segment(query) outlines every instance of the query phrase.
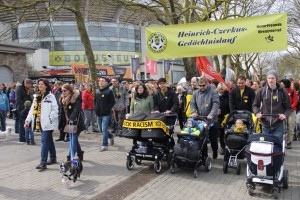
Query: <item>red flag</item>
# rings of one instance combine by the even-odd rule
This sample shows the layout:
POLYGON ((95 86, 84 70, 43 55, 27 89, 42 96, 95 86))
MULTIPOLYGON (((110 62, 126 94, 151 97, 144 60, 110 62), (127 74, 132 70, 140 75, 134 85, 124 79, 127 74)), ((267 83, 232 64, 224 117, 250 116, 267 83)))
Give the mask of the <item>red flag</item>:
POLYGON ((204 75, 208 80, 212 80, 215 79, 219 81, 220 82, 224 83, 226 86, 228 91, 230 91, 230 89, 227 85, 223 79, 214 68, 208 59, 204 56, 198 56, 200 57, 196 57, 196 62, 199 74, 203 76, 204 75))
POLYGON ((151 60, 146 57, 145 60, 146 73, 150 73, 152 75, 157 75, 157 61, 151 60))

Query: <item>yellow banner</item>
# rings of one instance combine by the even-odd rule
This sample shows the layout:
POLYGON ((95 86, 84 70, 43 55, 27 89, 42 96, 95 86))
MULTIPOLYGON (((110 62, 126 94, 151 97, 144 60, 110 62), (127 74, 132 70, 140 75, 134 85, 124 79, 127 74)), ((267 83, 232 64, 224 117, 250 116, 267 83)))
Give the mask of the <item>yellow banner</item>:
MULTIPOLYGON (((136 52, 114 51, 94 51, 95 61, 96 61, 96 65, 109 65, 130 64, 131 60, 131 57, 135 57, 135 55, 138 55, 140 59, 140 63, 144 61, 141 61, 142 55, 140 52, 136 52)), ((88 61, 84 51, 51 51, 50 53, 49 51, 50 57, 50 61, 49 59, 50 65, 58 66, 61 65, 82 64, 88 64, 88 61)))
POLYGON ((124 120, 123 122, 123 126, 124 128, 139 129, 146 129, 159 128, 163 129, 167 136, 168 135, 169 137, 169 130, 164 122, 163 122, 159 120, 152 120, 138 121, 124 120))
POLYGON ((147 57, 151 59, 174 58, 216 55, 232 54, 277 51, 287 49, 287 13, 279 13, 281 14, 276 14, 244 18, 206 22, 164 26, 150 27, 146 28, 146 46, 147 57))

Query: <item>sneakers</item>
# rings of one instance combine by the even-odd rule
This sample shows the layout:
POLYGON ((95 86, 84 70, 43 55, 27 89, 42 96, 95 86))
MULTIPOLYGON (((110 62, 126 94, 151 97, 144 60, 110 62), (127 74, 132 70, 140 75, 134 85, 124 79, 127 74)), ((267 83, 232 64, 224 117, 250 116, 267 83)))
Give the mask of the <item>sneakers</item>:
POLYGON ((49 160, 47 163, 47 165, 57 164, 57 160, 56 159, 54 160, 49 160))
POLYGON ((110 140, 110 144, 113 145, 114 145, 114 138, 113 136, 110 140))
POLYGON ((35 142, 31 142, 30 145, 36 145, 36 143, 35 142))
POLYGON ((100 148, 100 152, 103 152, 108 150, 108 147, 107 146, 103 146, 100 148))
POLYGON ((64 139, 62 138, 58 138, 60 139, 56 139, 55 141, 64 141, 64 139))
POLYGON ((287 143, 286 149, 287 148, 288 149, 292 149, 291 143, 287 143))
POLYGON ((43 170, 47 169, 47 164, 38 164, 40 165, 36 166, 36 169, 39 169, 39 171, 43 171, 43 170))
POLYGON ((218 155, 218 151, 213 151, 213 159, 217 159, 218 155))

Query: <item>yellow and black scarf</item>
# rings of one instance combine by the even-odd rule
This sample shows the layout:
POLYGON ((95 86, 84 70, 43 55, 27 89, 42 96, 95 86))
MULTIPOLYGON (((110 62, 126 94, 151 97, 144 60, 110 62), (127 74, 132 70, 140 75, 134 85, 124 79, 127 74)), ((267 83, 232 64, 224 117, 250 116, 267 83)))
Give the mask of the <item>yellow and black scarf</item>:
POLYGON ((44 94, 39 94, 36 98, 34 102, 34 106, 33 113, 36 117, 35 116, 35 120, 33 124, 33 130, 38 132, 39 131, 41 130, 41 125, 40 121, 41 113, 41 104, 43 97, 44 99, 44 94))

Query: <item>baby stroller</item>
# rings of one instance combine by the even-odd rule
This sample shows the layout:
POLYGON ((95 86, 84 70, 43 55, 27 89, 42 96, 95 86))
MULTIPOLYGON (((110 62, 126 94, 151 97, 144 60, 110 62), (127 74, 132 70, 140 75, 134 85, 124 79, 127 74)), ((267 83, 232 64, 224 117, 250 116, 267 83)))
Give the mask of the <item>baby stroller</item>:
POLYGON ((252 134, 254 129, 254 124, 252 118, 252 113, 248 111, 244 110, 236 110, 229 114, 228 118, 227 118, 224 130, 225 132, 224 142, 225 144, 225 150, 224 154, 223 171, 225 175, 228 171, 228 168, 235 168, 238 176, 241 172, 241 163, 238 162, 238 159, 244 159, 245 156, 244 151, 246 147, 249 134, 252 134), (246 126, 247 130, 246 132, 241 132, 237 133, 233 132, 231 128, 235 123, 236 119, 241 119, 246 126))
POLYGON ((160 173, 162 166, 162 159, 167 160, 169 166, 172 150, 173 152, 174 142, 173 136, 174 130, 174 126, 176 122, 177 118, 177 114, 151 113, 150 115, 136 114, 131 117, 123 122, 123 127, 122 131, 121 136, 133 139, 134 143, 131 150, 127 154, 127 159, 126 166, 128 170, 132 170, 134 167, 134 161, 137 165, 141 165, 142 160, 154 161, 154 169, 156 173, 160 173), (137 120, 137 115, 139 116, 137 120))
POLYGON ((203 165, 206 171, 210 171, 212 166, 211 162, 211 158, 207 154, 207 144, 208 132, 210 124, 207 120, 205 116, 194 118, 189 118, 186 123, 186 128, 184 130, 177 134, 179 142, 174 146, 174 151, 172 155, 171 160, 170 173, 174 174, 176 167, 183 167, 194 168, 194 177, 197 178, 198 176, 199 167, 203 165), (188 124, 188 123, 192 123, 192 126, 188 124))
MULTIPOLYGON (((283 135, 283 142, 277 137, 271 134, 255 134, 250 136, 248 140, 249 144, 246 149, 247 161, 247 187, 249 195, 254 195, 255 184, 265 184, 273 186, 273 194, 275 199, 278 199, 278 195, 280 191, 279 183, 282 183, 284 189, 288 188, 288 170, 285 169, 284 162, 285 147, 284 132, 283 135)), ((270 116, 279 116, 277 115, 265 115, 264 113, 263 117, 270 116)))

